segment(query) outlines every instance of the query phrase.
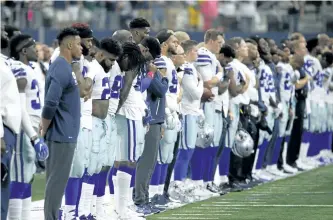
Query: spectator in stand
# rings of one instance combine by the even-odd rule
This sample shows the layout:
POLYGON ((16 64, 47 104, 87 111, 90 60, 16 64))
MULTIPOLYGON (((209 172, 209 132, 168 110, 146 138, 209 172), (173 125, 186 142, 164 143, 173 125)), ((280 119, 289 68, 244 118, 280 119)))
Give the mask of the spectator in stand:
POLYGON ((304 3, 300 1, 292 1, 292 6, 288 9, 288 13, 290 22, 289 27, 289 33, 297 32, 298 30, 298 26, 300 17, 303 16, 304 12, 304 3))
POLYGON ((201 12, 203 16, 204 20, 204 25, 203 30, 205 31, 211 28, 212 28, 213 23, 216 18, 217 18, 218 14, 218 1, 205 1, 201 3, 201 12))

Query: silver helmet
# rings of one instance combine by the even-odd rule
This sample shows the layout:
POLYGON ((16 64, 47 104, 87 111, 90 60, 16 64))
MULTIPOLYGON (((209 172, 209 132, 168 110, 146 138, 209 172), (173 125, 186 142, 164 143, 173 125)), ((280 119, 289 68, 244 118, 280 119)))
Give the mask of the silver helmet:
POLYGON ((233 147, 232 148, 232 152, 237 156, 243 158, 250 156, 253 152, 254 146, 254 142, 252 138, 249 133, 245 130, 243 129, 239 129, 236 133, 233 147))
POLYGON ((199 128, 199 130, 197 136, 196 146, 203 147, 209 146, 209 145, 213 143, 214 135, 214 130, 212 126, 206 123, 205 123, 202 129, 199 128))

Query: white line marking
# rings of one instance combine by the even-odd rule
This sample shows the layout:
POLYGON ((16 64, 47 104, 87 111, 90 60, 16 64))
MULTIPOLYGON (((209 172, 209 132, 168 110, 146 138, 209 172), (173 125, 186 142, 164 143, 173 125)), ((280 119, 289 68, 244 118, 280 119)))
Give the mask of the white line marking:
MULTIPOLYGON (((263 202, 249 201, 240 201, 236 203, 243 203, 258 204, 262 204, 267 202, 263 202)), ((234 204, 234 202, 211 202, 214 204, 234 204)))
POLYGON ((302 204, 242 204, 224 205, 218 205, 210 204, 212 205, 207 204, 208 205, 204 204, 200 205, 202 206, 206 206, 229 207, 319 207, 328 208, 332 207, 333 209, 333 205, 324 205, 314 204, 310 205, 302 204))

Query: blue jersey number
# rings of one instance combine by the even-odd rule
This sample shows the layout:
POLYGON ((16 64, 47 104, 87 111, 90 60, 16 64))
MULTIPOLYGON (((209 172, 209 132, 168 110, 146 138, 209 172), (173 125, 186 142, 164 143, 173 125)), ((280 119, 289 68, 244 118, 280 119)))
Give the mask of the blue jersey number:
POLYGON ((291 88, 291 84, 290 83, 291 77, 289 73, 286 73, 285 77, 284 86, 284 90, 289 91, 291 88))
POLYGON ((120 90, 122 87, 122 76, 118 75, 114 78, 114 80, 111 90, 111 98, 115 99, 119 99, 120 94, 120 90))
POLYGON ((260 87, 265 89, 266 85, 265 87, 266 78, 266 74, 267 75, 265 71, 263 70, 265 69, 261 70, 259 82, 260 82, 260 87))
POLYGON ((137 76, 137 81, 135 85, 134 86, 134 87, 136 91, 140 91, 141 93, 141 76, 142 78, 141 74, 137 76))
POLYGON ((314 78, 315 84, 319 87, 321 88, 323 85, 323 76, 321 72, 319 71, 315 74, 314 78))
POLYGON ((169 88, 169 92, 172 93, 176 93, 177 91, 178 81, 177 74, 175 70, 172 70, 172 78, 171 82, 172 84, 169 88))
POLYGON ((41 107, 39 93, 38 81, 34 79, 31 84, 31 90, 33 90, 37 89, 37 98, 31 101, 31 105, 32 109, 37 110, 41 109, 41 107))
POLYGON ((101 96, 101 99, 105 100, 106 99, 110 99, 111 90, 110 89, 109 77, 104 77, 102 81, 102 86, 104 89, 101 96))

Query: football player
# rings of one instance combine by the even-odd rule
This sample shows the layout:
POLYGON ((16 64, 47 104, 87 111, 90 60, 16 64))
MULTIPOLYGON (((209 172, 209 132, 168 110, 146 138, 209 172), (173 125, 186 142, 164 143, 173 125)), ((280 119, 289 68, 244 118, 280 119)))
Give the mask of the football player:
POLYGON ((31 185, 36 169, 35 162, 35 158, 40 161, 45 161, 48 156, 48 148, 43 139, 38 137, 37 132, 41 118, 42 104, 39 95, 39 83, 36 77, 36 74, 29 64, 30 61, 37 61, 37 55, 34 41, 30 35, 15 35, 10 42, 10 57, 13 57, 11 64, 12 71, 16 79, 20 95, 22 115, 22 130, 20 134, 15 148, 15 152, 13 156, 12 171, 11 193, 9 207, 8 219, 31 219, 31 193, 32 195, 31 185))
POLYGON ((140 18, 136 18, 132 20, 129 24, 130 32, 132 33, 133 39, 136 44, 138 44, 142 41, 144 37, 149 36, 150 30, 150 26, 149 22, 145 19, 141 17, 140 18))
POLYGON ((121 81, 116 81, 111 88, 109 81, 110 77, 110 70, 121 53, 121 48, 117 41, 116 41, 111 38, 104 38, 100 43, 96 42, 97 51, 94 55, 95 60, 92 60, 91 67, 96 72, 91 96, 92 100, 92 122, 93 126, 92 147, 90 154, 90 163, 88 167, 88 173, 93 174, 94 188, 94 192, 93 194, 97 201, 93 201, 92 207, 96 207, 96 209, 91 210, 91 214, 98 219, 107 219, 105 211, 103 209, 106 182, 109 166, 112 166, 115 157, 116 147, 110 143, 117 140, 110 140, 114 126, 112 128, 111 120, 108 115, 109 103, 110 97, 117 98, 119 97, 119 89, 121 85, 121 81))
MULTIPOLYGON (((108 137, 110 145, 116 149, 118 148, 117 139, 117 124, 115 118, 116 111, 119 103, 120 91, 123 85, 123 78, 124 74, 121 70, 116 60, 110 71, 110 78, 111 94, 109 102, 108 116, 110 120, 110 136, 108 137)), ((113 179, 116 175, 117 169, 114 165, 114 155, 109 154, 108 165, 112 167, 108 176, 108 179, 110 194, 111 209, 114 209, 114 188, 113 179)), ((124 30, 118 30, 113 34, 112 38, 120 43, 121 45, 127 42, 133 43, 133 38, 131 32, 124 30)))
MULTIPOLYGON (((214 131, 213 133, 214 123, 215 103, 222 102, 217 99, 218 93, 218 86, 222 78, 223 73, 218 68, 218 61, 215 54, 218 54, 224 42, 223 34, 215 29, 211 29, 206 31, 204 39, 204 46, 198 49, 198 58, 195 64, 197 71, 201 74, 205 89, 203 94, 209 94, 207 99, 203 101, 201 107, 204 111, 205 120, 204 131, 210 131, 210 140, 204 140, 205 138, 199 138, 195 144, 197 148, 187 146, 187 149, 195 149, 190 151, 181 149, 178 154, 178 158, 184 158, 183 164, 180 163, 175 165, 175 181, 176 179, 176 168, 179 166, 184 170, 183 166, 186 166, 191 161, 192 180, 196 181, 195 188, 199 188, 200 194, 205 196, 212 195, 206 188, 210 177, 212 176, 212 170, 213 160, 212 162, 213 153, 216 148, 213 143, 213 139, 214 131), (207 183, 203 183, 205 179, 207 183)), ((181 179, 185 178, 186 172, 182 171, 180 177, 181 179)))
MULTIPOLYGON (((1 94, 0 115, 0 122, 1 152, 1 165, 2 169, 1 174, 1 219, 7 219, 8 207, 9 200, 10 196, 10 177, 11 173, 10 168, 13 149, 15 149, 17 138, 17 134, 19 134, 21 130, 21 104, 17 85, 16 80, 11 70, 10 65, 8 61, 8 57, 1 53, 0 60, 1 64, 0 83, 1 94)), ((1 52, 8 48, 9 42, 8 36, 3 27, 1 27, 1 52)))
POLYGON ((134 219, 138 217, 130 215, 128 204, 132 197, 130 189, 132 176, 135 171, 136 162, 142 154, 144 139, 144 129, 142 119, 146 114, 146 105, 142 97, 141 90, 141 84, 139 76, 139 67, 144 64, 145 59, 141 53, 140 49, 135 43, 124 43, 122 47, 123 49, 123 53, 119 58, 117 62, 122 72, 126 72, 123 78, 123 85, 120 94, 116 117, 118 142, 118 150, 116 154, 115 167, 118 170, 113 179, 115 198, 115 210, 121 219, 134 219))

